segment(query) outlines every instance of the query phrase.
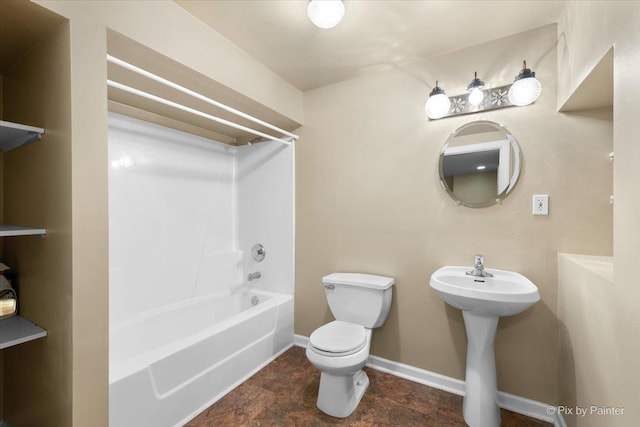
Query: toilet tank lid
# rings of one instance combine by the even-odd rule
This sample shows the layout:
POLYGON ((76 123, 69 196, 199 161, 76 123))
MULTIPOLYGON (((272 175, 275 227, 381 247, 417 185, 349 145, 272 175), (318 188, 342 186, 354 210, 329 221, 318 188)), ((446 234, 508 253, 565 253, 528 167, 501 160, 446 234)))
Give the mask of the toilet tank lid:
POLYGON ((363 287, 380 290, 384 290, 389 288, 395 283, 395 279, 383 276, 358 273, 333 273, 323 277, 322 280, 323 284, 337 284, 358 286, 363 287))

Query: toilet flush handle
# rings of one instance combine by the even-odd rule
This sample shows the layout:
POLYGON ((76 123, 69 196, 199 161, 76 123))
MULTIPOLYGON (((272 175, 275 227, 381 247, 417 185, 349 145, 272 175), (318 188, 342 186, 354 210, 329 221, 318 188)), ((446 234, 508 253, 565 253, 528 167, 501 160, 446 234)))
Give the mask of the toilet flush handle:
POLYGON ((335 285, 331 284, 326 284, 323 286, 327 289, 331 290, 335 289, 335 285))

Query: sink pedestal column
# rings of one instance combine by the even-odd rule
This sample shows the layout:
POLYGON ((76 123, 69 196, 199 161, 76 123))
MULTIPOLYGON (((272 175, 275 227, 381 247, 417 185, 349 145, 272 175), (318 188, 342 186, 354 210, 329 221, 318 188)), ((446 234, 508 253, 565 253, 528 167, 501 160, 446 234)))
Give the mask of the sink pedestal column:
POLYGON ((463 314, 468 342, 467 347, 465 386, 465 394, 463 402, 463 412, 466 423, 472 427, 500 427, 500 412, 497 403, 497 382, 494 349, 494 341, 499 317, 472 313, 464 310, 463 314))

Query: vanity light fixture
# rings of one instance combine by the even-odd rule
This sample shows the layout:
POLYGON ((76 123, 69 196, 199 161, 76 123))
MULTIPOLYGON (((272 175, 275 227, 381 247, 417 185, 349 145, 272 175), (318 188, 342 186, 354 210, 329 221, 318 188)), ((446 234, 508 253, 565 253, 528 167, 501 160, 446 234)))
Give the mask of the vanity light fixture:
POLYGON ((526 106, 536 101, 540 96, 542 89, 542 85, 539 80, 535 78, 535 72, 525 66, 527 61, 523 61, 523 68, 517 76, 512 84, 485 89, 484 82, 477 77, 477 72, 474 73, 474 78, 468 86, 466 93, 447 97, 436 81, 436 86, 432 91, 425 105, 425 110, 430 120, 437 119, 515 106, 526 106))
POLYGON ((307 11, 309 17, 313 24, 322 29, 329 29, 335 27, 343 19, 345 12, 345 7, 342 0, 310 0, 308 4, 307 11))
POLYGON ((541 82, 535 78, 535 72, 527 68, 526 61, 523 61, 523 68, 515 78, 514 82, 508 92, 509 101, 514 105, 519 106, 526 106, 536 101, 540 96, 542 88, 541 82))
POLYGON ((436 85, 431 92, 428 99, 425 104, 425 110, 429 118, 434 119, 438 119, 443 117, 448 114, 451 106, 450 98, 446 96, 445 91, 438 86, 438 81, 436 81, 436 85))
POLYGON ((468 86, 466 91, 469 92, 468 100, 471 105, 476 106, 481 105, 484 99, 484 94, 483 90, 484 86, 484 82, 477 78, 477 72, 474 73, 474 78, 468 86))

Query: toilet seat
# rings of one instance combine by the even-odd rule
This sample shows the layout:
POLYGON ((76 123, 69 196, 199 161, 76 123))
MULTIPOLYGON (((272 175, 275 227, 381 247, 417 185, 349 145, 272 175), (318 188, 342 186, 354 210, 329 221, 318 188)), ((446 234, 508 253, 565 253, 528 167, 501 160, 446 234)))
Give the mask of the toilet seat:
POLYGON ((367 342, 367 335, 364 326, 347 322, 336 320, 325 325, 315 330, 311 335, 309 339, 310 346, 314 352, 322 355, 331 357, 346 356, 356 353, 366 346, 367 342))

